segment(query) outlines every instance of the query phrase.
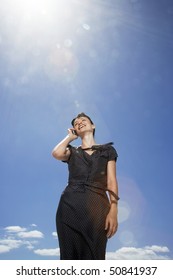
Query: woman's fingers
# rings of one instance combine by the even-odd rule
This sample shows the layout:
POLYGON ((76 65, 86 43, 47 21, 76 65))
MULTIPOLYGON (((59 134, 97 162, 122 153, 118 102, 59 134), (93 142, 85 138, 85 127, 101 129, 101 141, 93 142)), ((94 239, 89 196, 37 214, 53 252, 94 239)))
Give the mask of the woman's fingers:
POLYGON ((116 232, 118 227, 118 224, 110 221, 106 220, 106 223, 105 230, 107 230, 107 238, 111 238, 116 232))

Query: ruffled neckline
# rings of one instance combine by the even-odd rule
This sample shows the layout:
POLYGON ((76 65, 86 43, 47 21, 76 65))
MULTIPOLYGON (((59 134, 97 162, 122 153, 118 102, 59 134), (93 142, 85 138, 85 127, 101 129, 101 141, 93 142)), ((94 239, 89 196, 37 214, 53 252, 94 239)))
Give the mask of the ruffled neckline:
POLYGON ((80 146, 81 149, 85 151, 88 150, 102 150, 108 147, 109 146, 113 145, 115 143, 111 142, 108 142, 110 143, 102 144, 92 145, 91 147, 83 148, 80 146))

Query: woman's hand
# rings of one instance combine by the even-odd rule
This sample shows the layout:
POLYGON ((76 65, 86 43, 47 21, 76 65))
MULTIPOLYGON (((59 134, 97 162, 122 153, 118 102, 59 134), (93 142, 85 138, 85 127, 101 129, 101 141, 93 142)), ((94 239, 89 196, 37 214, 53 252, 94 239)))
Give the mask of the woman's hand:
POLYGON ((74 128, 69 128, 68 131, 68 135, 70 139, 70 141, 72 141, 78 138, 77 134, 75 134, 75 132, 74 128))
MULTIPOLYGON (((118 209, 112 208, 111 208, 106 218, 105 227, 106 232, 107 230, 107 238, 111 238, 116 232, 118 228, 117 210, 118 209)), ((115 205, 114 207, 116 207, 115 205)))

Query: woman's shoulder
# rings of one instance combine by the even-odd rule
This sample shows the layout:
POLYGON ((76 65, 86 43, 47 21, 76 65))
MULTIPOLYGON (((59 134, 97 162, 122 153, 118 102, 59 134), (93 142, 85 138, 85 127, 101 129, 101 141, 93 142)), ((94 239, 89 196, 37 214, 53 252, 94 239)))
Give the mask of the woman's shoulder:
POLYGON ((102 151, 107 153, 109 160, 115 160, 113 159, 117 160, 118 154, 116 149, 115 149, 113 145, 115 144, 112 142, 110 142, 102 145, 101 144, 102 148, 102 151))
POLYGON ((99 144, 92 146, 94 149, 103 150, 114 148, 113 145, 115 143, 111 142, 107 142, 109 143, 99 144))

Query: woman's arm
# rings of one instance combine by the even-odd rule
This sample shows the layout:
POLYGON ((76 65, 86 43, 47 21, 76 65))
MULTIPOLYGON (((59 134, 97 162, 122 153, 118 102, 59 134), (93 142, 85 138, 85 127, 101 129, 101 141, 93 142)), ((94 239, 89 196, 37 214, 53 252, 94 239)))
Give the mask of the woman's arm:
MULTIPOLYGON (((109 238, 113 236, 116 232, 118 227, 118 221, 117 217, 118 213, 118 201, 110 192, 110 210, 107 216, 105 224, 105 230, 107 230, 107 237, 109 238)), ((108 160, 107 173, 107 187, 110 191, 114 192, 117 196, 118 198, 118 184, 116 176, 116 162, 113 160, 109 161, 108 160)))
POLYGON ((76 135, 72 133, 73 129, 68 129, 68 134, 61 142, 56 145, 52 151, 52 156, 59 160, 64 160, 64 161, 68 160, 68 159, 70 155, 70 151, 67 146, 68 146, 70 142, 78 138, 77 137, 76 135))

